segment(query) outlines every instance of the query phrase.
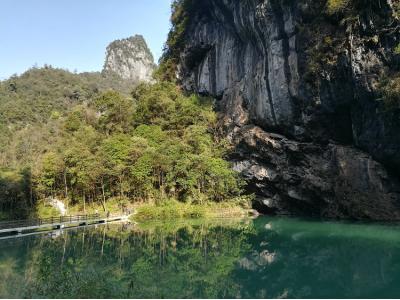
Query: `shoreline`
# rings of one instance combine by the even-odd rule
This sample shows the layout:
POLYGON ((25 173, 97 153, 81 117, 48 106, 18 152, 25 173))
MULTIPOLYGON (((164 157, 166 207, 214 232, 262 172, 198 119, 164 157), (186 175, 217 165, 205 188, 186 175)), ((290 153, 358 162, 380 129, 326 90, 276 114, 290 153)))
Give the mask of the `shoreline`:
POLYGON ((189 204, 172 201, 161 205, 149 204, 138 206, 130 219, 136 222, 159 221, 166 221, 180 219, 193 219, 222 218, 220 219, 229 218, 236 218, 255 217, 260 215, 255 210, 236 205, 229 203, 208 203, 203 205, 193 204, 189 204))

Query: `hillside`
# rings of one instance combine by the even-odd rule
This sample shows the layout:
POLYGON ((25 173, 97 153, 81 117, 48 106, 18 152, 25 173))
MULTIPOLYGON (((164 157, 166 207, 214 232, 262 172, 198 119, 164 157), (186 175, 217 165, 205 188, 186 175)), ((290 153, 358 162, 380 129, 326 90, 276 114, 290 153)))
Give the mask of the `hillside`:
MULTIPOLYGON (((33 68, 20 76, 16 76, 0 83, 0 218, 21 218, 58 215, 48 204, 50 199, 60 199, 72 212, 85 213, 90 209, 107 211, 138 203, 161 204, 172 200, 187 203, 204 204, 210 202, 223 202, 241 195, 241 180, 225 160, 227 148, 224 140, 215 138, 212 133, 216 130, 212 101, 204 97, 184 95, 175 84, 167 82, 148 82, 133 78, 125 79, 113 72, 75 74, 47 66, 41 69, 33 68)), ((136 65, 131 65, 133 74, 142 72, 136 65)))
POLYGON ((11 166, 19 160, 24 160, 26 155, 19 152, 32 152, 30 140, 42 135, 43 128, 66 115, 79 105, 85 105, 92 99, 110 89, 117 90, 127 96, 133 87, 131 82, 125 81, 116 76, 104 76, 99 73, 91 73, 75 74, 64 70, 46 67, 41 69, 35 68, 29 70, 20 76, 15 76, 7 80, 0 82, 0 125, 3 129, 0 134, 0 146, 2 150, 0 154, 0 161, 3 166, 11 166))
POLYGON ((144 72, 147 76, 127 77, 106 67, 102 72, 71 73, 67 70, 59 69, 47 65, 42 68, 34 67, 19 76, 13 76, 7 80, 0 81, 0 130, 0 163, 2 167, 14 167, 24 161, 29 160, 35 151, 35 147, 43 147, 39 145, 50 138, 45 133, 49 126, 66 116, 80 105, 86 106, 105 91, 114 90, 128 97, 134 88, 141 82, 150 82, 154 68, 153 57, 143 37, 136 36, 123 40, 118 40, 111 43, 107 50, 105 61, 105 66, 111 65, 118 70, 122 68, 133 74, 140 74, 144 72), (127 43, 136 49, 132 54, 129 49, 120 53, 121 45, 127 43), (134 64, 126 65, 125 62, 131 59, 133 54, 136 58, 134 64), (118 52, 118 59, 112 62, 111 55, 118 52))

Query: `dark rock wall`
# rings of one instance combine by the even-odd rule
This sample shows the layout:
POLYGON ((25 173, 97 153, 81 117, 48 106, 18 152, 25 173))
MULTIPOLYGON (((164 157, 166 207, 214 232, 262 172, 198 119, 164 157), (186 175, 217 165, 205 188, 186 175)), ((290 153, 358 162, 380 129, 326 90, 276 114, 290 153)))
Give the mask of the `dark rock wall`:
POLYGON ((354 12, 346 11, 331 15, 326 12, 326 0, 203 0, 200 9, 190 17, 185 38, 185 48, 180 57, 179 76, 185 89, 216 97, 224 133, 236 144, 236 152, 231 156, 235 166, 249 181, 249 189, 257 195, 257 206, 260 211, 345 218, 398 219, 400 214, 400 115, 398 110, 387 110, 383 102, 379 100, 379 85, 382 78, 399 71, 398 59, 393 50, 400 41, 399 22, 394 16, 393 1, 352 0, 354 12))

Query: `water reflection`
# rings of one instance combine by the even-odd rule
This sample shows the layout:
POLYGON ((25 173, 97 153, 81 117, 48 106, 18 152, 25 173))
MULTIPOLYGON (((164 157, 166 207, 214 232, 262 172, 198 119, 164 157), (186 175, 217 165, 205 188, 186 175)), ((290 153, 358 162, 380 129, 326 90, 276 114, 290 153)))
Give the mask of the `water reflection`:
POLYGON ((400 238, 398 226, 389 226, 311 222, 293 219, 260 218, 256 220, 231 220, 197 221, 143 224, 134 226, 112 225, 63 232, 57 236, 38 236, 12 240, 0 241, 0 297, 73 298, 282 298, 288 297, 311 298, 400 297, 400 291, 397 283, 400 279, 400 238))

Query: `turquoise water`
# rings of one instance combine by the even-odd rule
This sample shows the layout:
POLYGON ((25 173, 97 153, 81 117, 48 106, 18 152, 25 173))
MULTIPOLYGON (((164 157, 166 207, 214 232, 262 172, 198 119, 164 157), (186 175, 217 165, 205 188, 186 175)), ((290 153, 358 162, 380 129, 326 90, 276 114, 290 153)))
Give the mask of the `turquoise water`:
POLYGON ((0 241, 0 298, 26 297, 31 298, 301 298, 400 298, 400 226, 337 223, 310 221, 295 219, 262 217, 255 220, 238 221, 234 220, 194 221, 137 225, 125 225, 119 224, 66 231, 52 237, 48 234, 0 241))

